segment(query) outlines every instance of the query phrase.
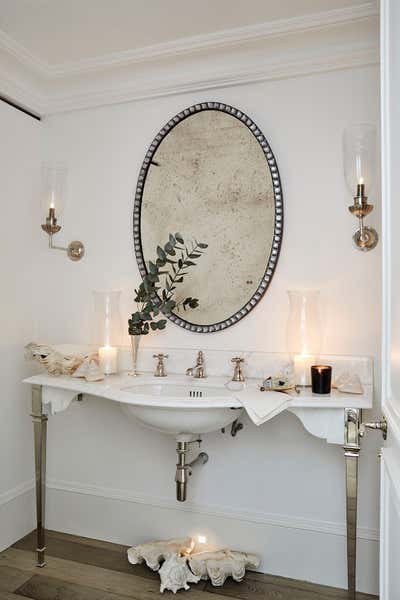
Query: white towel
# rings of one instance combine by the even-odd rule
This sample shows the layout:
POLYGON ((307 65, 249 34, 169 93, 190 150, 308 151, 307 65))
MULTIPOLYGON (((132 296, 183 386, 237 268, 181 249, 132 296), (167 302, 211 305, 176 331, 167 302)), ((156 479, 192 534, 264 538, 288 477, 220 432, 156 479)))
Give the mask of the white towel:
POLYGON ((256 425, 260 425, 269 420, 287 408, 290 404, 290 396, 282 392, 272 391, 262 392, 258 389, 254 389, 247 387, 237 394, 238 397, 250 418, 256 425))

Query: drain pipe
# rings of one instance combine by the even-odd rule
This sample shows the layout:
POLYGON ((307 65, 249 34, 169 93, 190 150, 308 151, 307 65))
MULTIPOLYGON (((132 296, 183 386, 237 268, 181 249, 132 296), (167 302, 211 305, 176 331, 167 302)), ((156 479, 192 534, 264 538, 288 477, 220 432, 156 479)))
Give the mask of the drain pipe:
POLYGON ((187 497, 187 483, 189 478, 192 474, 192 469, 197 465, 202 465, 206 464, 209 458, 207 453, 201 451, 199 454, 194 460, 189 463, 186 462, 186 456, 190 449, 190 442, 186 441, 178 441, 177 446, 178 462, 176 466, 176 474, 175 478, 176 484, 176 497, 179 502, 185 502, 187 497))

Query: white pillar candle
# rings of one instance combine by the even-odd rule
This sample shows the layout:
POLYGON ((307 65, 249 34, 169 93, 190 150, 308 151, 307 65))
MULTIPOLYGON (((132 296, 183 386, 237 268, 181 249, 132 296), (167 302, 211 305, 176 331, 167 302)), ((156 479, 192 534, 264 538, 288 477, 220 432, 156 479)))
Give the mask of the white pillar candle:
POLYGON ((294 364, 295 384, 303 386, 311 385, 311 366, 315 364, 316 358, 314 355, 301 354, 294 356, 294 364))
POLYGON ((117 348, 106 345, 107 346, 100 347, 98 351, 99 357, 99 364, 105 375, 109 375, 117 372, 118 368, 117 367, 117 348))

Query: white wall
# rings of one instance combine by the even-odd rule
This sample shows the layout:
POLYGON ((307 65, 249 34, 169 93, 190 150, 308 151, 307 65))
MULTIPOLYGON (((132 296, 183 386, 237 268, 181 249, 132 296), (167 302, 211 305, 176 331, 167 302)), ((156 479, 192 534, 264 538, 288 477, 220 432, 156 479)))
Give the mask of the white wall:
POLYGON ((0 356, 1 390, 0 413, 0 550, 5 548, 33 528, 33 496, 30 483, 33 477, 32 440, 29 412, 29 389, 22 384, 22 379, 30 373, 31 367, 24 361, 23 346, 35 336, 35 318, 38 313, 36 303, 40 293, 40 286, 35 275, 38 265, 37 256, 39 245, 36 209, 34 203, 37 198, 36 189, 39 171, 41 147, 40 142, 41 123, 0 101, 0 128, 2 140, 0 151, 1 209, 0 228, 1 249, 0 258, 1 295, 0 326, 0 356))
MULTIPOLYGON (((193 103, 216 99, 241 108, 261 127, 276 154, 283 185, 285 205, 285 228, 281 256, 270 290, 256 309, 236 326, 214 335, 192 334, 169 323, 166 331, 145 339, 146 345, 178 347, 285 351, 285 331, 288 307, 286 289, 321 288, 325 317, 325 353, 379 355, 380 299, 380 249, 364 254, 353 249, 351 237, 357 224, 346 209, 350 201, 342 176, 341 132, 348 123, 378 120, 378 70, 373 66, 314 75, 160 98, 52 116, 44 121, 47 156, 68 162, 70 170, 70 196, 58 242, 82 239, 88 252, 81 264, 70 263, 61 253, 41 252, 41 282, 40 341, 47 342, 90 342, 92 289, 123 289, 122 313, 126 319, 132 308, 132 291, 139 279, 132 244, 132 208, 134 188, 143 157, 154 135, 170 117, 193 103)), ((235 439, 220 434, 205 436, 204 447, 211 456, 210 463, 190 481, 190 504, 181 506, 174 499, 174 441, 126 422, 118 408, 98 399, 89 400, 50 420, 48 469, 49 479, 48 523, 51 528, 128 543, 193 531, 210 531, 223 543, 262 553, 264 571, 346 587, 344 516, 345 481, 342 451, 308 435, 293 415, 283 415, 258 429, 250 425, 235 439)), ((375 440, 367 439, 362 447, 359 520, 362 538, 359 547, 359 586, 362 591, 377 592, 377 543, 378 463, 375 440)), ((379 229, 379 209, 369 219, 379 229)))

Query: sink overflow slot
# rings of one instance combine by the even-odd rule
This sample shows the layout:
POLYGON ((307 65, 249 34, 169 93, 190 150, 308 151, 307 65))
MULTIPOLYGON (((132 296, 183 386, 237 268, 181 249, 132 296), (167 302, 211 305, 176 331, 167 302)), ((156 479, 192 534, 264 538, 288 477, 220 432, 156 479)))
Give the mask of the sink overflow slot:
POLYGON ((189 391, 189 397, 202 397, 202 391, 189 391))

